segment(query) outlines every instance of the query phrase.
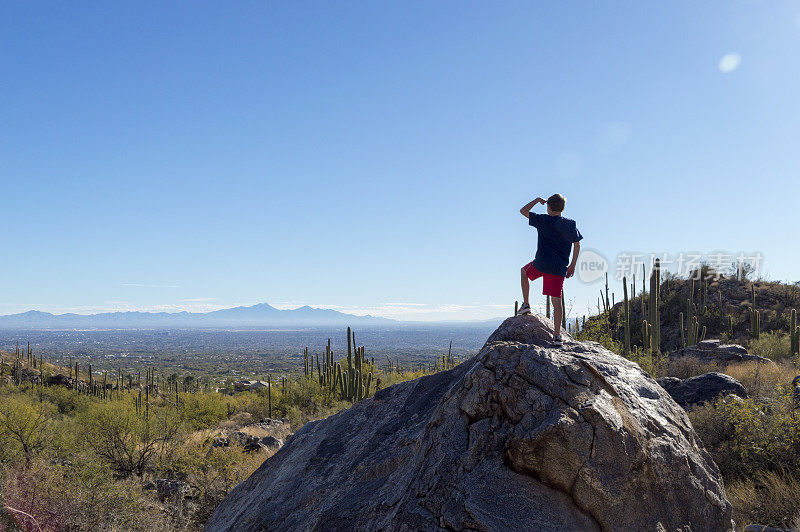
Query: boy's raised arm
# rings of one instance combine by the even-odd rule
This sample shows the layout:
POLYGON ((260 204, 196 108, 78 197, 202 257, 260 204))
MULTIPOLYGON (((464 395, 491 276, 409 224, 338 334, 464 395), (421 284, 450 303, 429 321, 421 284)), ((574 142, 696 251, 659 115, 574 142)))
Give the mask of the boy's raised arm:
POLYGON ((540 197, 538 197, 532 201, 528 203, 520 209, 520 213, 527 219, 529 216, 530 211, 535 205, 540 204, 545 204, 546 200, 540 197))

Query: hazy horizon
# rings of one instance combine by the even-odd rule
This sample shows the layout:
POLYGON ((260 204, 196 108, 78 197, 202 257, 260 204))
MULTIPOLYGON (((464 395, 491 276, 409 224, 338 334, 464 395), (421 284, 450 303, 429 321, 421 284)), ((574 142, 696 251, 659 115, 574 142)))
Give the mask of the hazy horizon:
MULTIPOLYGON (((50 312, 32 309, 20 312, 0 314, 0 318, 27 314, 33 312, 45 313, 56 317, 70 315, 89 317, 107 314, 128 313, 162 314, 173 315, 188 313, 195 315, 207 315, 221 310, 242 309, 267 305, 279 311, 288 311, 305 309, 316 310, 334 310, 347 316, 381 318, 390 320, 399 324, 416 324, 477 323, 505 319, 510 314, 505 314, 486 318, 464 319, 424 320, 388 318, 367 313, 350 313, 337 308, 315 307, 307 305, 280 308, 267 302, 261 302, 253 305, 238 305, 234 307, 224 307, 215 309, 194 311, 185 310, 163 311, 137 310, 117 310, 86 312, 50 312)), ((288 328, 296 325, 287 322, 288 328)), ((297 324, 296 326, 304 326, 304 324, 297 324)), ((512 310, 510 306, 507 310, 512 310)))

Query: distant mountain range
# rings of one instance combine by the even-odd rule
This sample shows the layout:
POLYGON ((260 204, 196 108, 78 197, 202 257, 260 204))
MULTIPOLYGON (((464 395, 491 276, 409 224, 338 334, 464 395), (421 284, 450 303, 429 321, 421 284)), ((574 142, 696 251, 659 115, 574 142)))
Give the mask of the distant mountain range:
POLYGON ((305 326, 339 326, 343 325, 364 326, 389 326, 402 323, 386 318, 370 316, 358 316, 327 309, 321 309, 305 306, 290 310, 279 310, 266 303, 249 306, 242 306, 205 313, 179 312, 175 313, 159 312, 114 312, 85 315, 72 313, 58 314, 36 311, 0 316, 0 328, 34 328, 38 329, 55 328, 98 328, 102 329, 115 328, 189 328, 220 327, 282 327, 305 326))

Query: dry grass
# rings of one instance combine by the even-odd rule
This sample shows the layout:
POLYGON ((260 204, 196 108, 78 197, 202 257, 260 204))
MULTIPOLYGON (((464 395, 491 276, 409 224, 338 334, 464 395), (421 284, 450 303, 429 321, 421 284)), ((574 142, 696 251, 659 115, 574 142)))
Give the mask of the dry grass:
POLYGON ((292 432, 290 424, 286 423, 271 427, 269 430, 255 425, 241 428, 241 432, 245 433, 258 438, 270 436, 283 440, 285 440, 292 432))
POLYGON ((233 431, 251 423, 252 423, 253 417, 251 413, 247 412, 240 412, 223 421, 218 424, 218 428, 227 431, 233 431))
POLYGON ((788 364, 783 363, 771 364, 766 364, 755 362, 748 362, 729 365, 723 372, 742 383, 750 397, 764 399, 772 399, 780 385, 786 386, 790 384, 795 376, 800 374, 800 370, 788 364))
POLYGON ((729 398, 690 409, 689 415, 695 430, 721 470, 726 481, 726 491, 734 509, 734 518, 741 529, 748 524, 754 523, 787 529, 800 530, 800 425, 800 418, 792 408, 790 391, 788 386, 799 371, 788 363, 768 364, 749 362, 730 365, 722 371, 744 384, 749 396, 746 400, 729 398))
POLYGON ((217 429, 204 429, 189 433, 185 438, 186 444, 200 445, 212 438, 221 434, 221 431, 217 429))
POLYGON ((800 523, 800 478, 795 474, 783 471, 758 473, 751 478, 732 482, 726 488, 727 494, 734 510, 734 520, 741 527, 754 523, 787 529, 791 528, 796 529, 800 523))
POLYGON ((710 372, 725 372, 724 368, 716 363, 705 363, 695 357, 688 356, 676 358, 668 362, 664 370, 664 376, 674 377, 684 379, 710 372))
POLYGON ((659 376, 669 376, 684 379, 710 372, 720 372, 728 375, 741 382, 750 396, 756 398, 769 400, 774 398, 775 393, 779 386, 785 386, 790 384, 795 376, 800 374, 800 370, 787 361, 772 364, 755 362, 747 362, 735 364, 723 365, 716 363, 705 363, 694 357, 681 357, 672 360, 666 364, 659 376))

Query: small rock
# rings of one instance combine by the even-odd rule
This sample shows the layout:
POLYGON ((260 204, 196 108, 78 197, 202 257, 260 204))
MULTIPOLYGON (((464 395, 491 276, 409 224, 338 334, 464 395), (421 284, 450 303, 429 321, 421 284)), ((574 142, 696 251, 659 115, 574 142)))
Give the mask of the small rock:
POLYGON ((251 444, 258 444, 258 439, 250 434, 241 431, 237 431, 229 435, 230 444, 246 447, 251 444))
POLYGON ((279 439, 272 436, 268 436, 260 439, 260 443, 266 447, 272 449, 279 450, 283 445, 283 441, 279 439))
POLYGON ((178 498, 183 498, 188 493, 190 486, 186 483, 178 480, 166 479, 155 479, 155 486, 158 497, 162 502, 167 499, 178 498))
POLYGON ((715 362, 724 364, 753 361, 763 363, 772 363, 772 361, 766 358, 757 355, 749 354, 743 346, 735 344, 721 344, 720 340, 716 339, 710 339, 702 341, 695 345, 679 349, 670 353, 668 358, 673 359, 689 356, 696 358, 703 362, 715 362))
POLYGON ((265 448, 260 442, 250 442, 243 446, 243 450, 241 450, 245 453, 248 453, 257 452, 265 448))
POLYGON ((73 380, 65 375, 61 374, 57 374, 51 376, 46 379, 48 386, 62 386, 68 388, 72 388, 73 384, 73 380))
POLYGON ((740 382, 727 375, 716 372, 711 372, 683 380, 672 377, 668 377, 657 379, 658 384, 668 392, 676 402, 684 408, 715 400, 719 396, 731 394, 743 398, 747 397, 746 390, 740 382))
POLYGON ((763 525, 754 524, 750 524, 745 527, 743 532, 791 532, 784 529, 777 528, 769 526, 763 525))
POLYGON ((224 447, 228 447, 230 444, 230 439, 226 437, 222 436, 219 436, 211 440, 211 446, 214 448, 224 447))

